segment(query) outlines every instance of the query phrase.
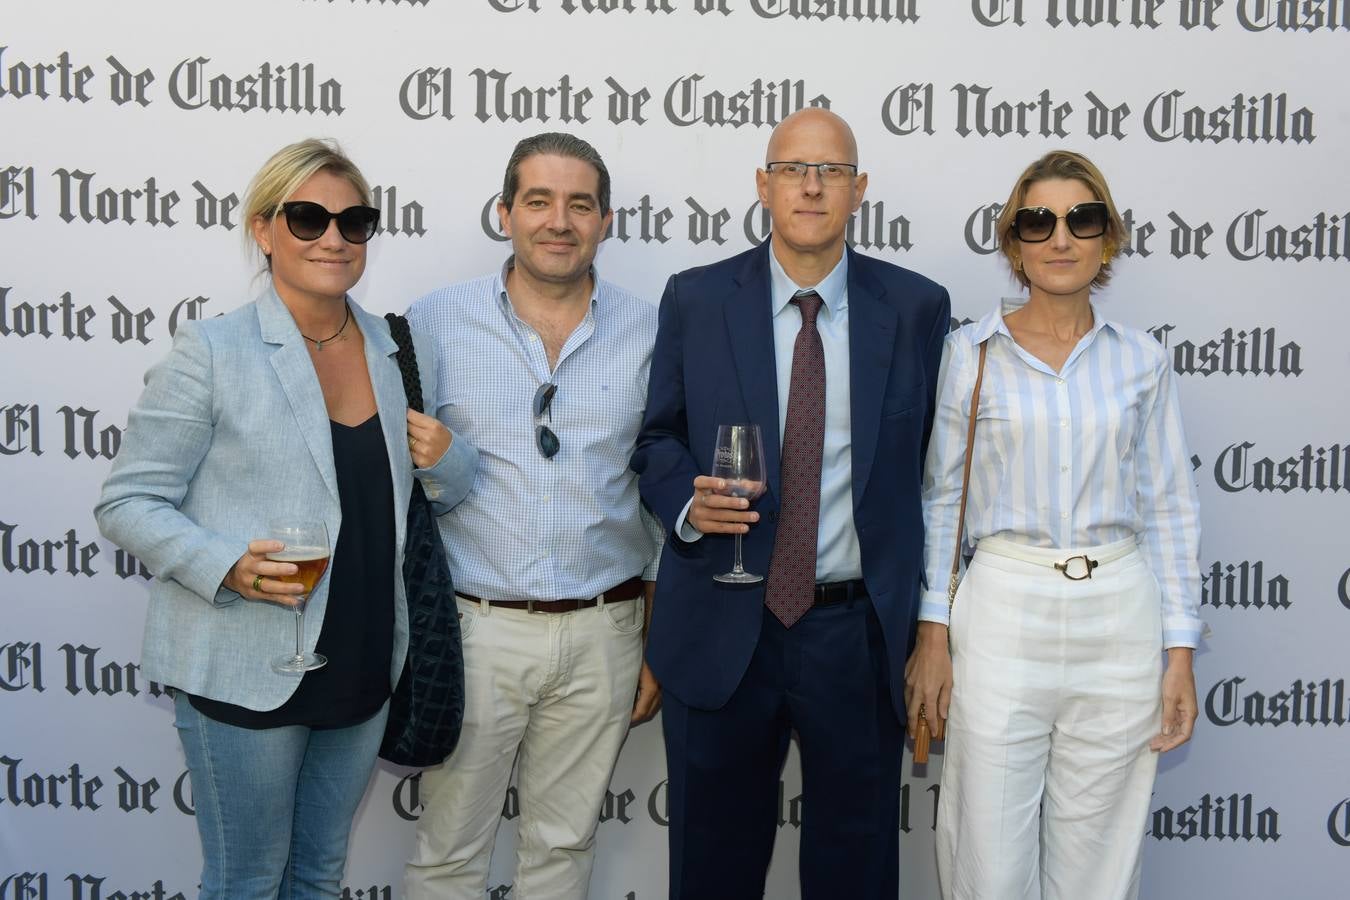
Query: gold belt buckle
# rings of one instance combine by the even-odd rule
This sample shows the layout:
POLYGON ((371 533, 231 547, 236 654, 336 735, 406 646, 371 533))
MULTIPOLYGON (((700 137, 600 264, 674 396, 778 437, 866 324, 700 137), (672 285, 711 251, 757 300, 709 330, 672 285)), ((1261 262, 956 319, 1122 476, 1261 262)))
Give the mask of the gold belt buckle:
POLYGON ((1063 574, 1067 579, 1077 581, 1091 578, 1093 570, 1100 564, 1098 560, 1091 559, 1085 554, 1070 557, 1062 562, 1053 564, 1053 568, 1063 574), (1082 561, 1082 574, 1074 574, 1070 573, 1071 564, 1078 560, 1082 561))

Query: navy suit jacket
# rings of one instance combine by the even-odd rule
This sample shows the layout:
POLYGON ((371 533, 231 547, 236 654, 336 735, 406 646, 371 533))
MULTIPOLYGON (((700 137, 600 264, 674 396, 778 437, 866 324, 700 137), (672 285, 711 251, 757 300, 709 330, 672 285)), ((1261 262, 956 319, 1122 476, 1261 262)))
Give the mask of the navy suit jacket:
MULTIPOLYGON (((934 398, 943 341, 950 325, 948 291, 921 275, 848 250, 849 354, 853 515, 860 545, 863 576, 885 635, 895 708, 903 720, 903 667, 913 640, 922 579, 923 522, 920 503, 922 466, 933 417, 934 398)), ((762 246, 726 260, 671 276, 662 297, 645 420, 633 459, 642 497, 670 532, 691 495, 694 476, 710 473, 718 424, 758 422, 763 433, 769 487, 755 505, 761 517, 744 538, 745 568, 766 574, 774 543, 780 499, 779 405, 771 308, 768 240, 762 246)), ((673 534, 664 543, 646 659, 666 690, 691 707, 716 710, 727 702, 747 669, 760 633, 765 586, 720 585, 712 575, 732 567, 732 536, 711 535, 686 543, 673 534)))

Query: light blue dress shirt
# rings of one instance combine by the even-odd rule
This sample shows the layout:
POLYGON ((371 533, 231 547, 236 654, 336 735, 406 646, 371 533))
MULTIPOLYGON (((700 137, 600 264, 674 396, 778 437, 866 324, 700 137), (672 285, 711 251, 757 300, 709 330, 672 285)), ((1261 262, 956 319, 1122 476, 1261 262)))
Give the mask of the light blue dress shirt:
MULTIPOLYGON (((781 446, 788 409, 793 352, 802 321, 799 307, 791 302, 795 294, 813 290, 823 299, 816 323, 822 342, 826 372, 825 419, 816 568, 817 584, 862 578, 859 543, 853 519, 848 305, 847 252, 824 279, 814 286, 796 285, 770 250, 771 303, 779 410, 778 427, 781 446)), ((686 541, 697 540, 702 534, 685 520, 688 504, 678 523, 680 537, 686 541)))
POLYGON ((457 590, 488 599, 590 598, 636 575, 653 580, 661 541, 660 525, 643 509, 629 461, 645 409, 650 360, 657 327, 656 307, 594 276, 590 309, 565 344, 551 372, 542 338, 515 313, 504 284, 511 260, 498 273, 438 290, 416 301, 407 312, 410 323, 438 341, 438 418, 480 450, 478 476, 467 498, 439 520, 457 590), (543 420, 559 438, 561 450, 546 460, 536 447, 533 399, 540 385, 550 381, 558 385, 549 416, 543 420))
POLYGON ((922 596, 920 620, 948 622, 947 587, 954 549, 970 401, 978 364, 978 344, 988 338, 986 366, 979 403, 965 526, 966 548, 989 536, 1025 545, 1069 549, 1103 545, 1134 537, 1161 587, 1163 647, 1195 647, 1201 635, 1198 501, 1181 421, 1175 380, 1166 351, 1149 334, 1105 320, 1094 305, 1093 323, 1057 372, 1016 344, 1002 317, 1026 301, 1004 300, 999 309, 947 336, 940 373, 936 413, 924 476, 925 566, 929 588, 922 596))

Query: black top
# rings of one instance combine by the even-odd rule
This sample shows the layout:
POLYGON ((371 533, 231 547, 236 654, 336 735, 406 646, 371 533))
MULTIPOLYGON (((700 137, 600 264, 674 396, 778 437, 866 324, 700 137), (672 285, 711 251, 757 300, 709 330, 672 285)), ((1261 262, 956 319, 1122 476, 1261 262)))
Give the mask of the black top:
MULTIPOLYGON (((393 651, 395 538, 392 479, 378 412, 361 425, 349 426, 330 421, 336 477, 343 519, 329 569, 329 595, 316 651, 329 659, 325 667, 304 674, 294 694, 276 710, 261 712, 197 696, 189 696, 193 706, 208 717, 227 724, 256 729, 292 725, 324 729, 356 725, 378 712, 390 695, 390 673, 393 651)), ((277 673, 276 678, 295 678, 277 673)))

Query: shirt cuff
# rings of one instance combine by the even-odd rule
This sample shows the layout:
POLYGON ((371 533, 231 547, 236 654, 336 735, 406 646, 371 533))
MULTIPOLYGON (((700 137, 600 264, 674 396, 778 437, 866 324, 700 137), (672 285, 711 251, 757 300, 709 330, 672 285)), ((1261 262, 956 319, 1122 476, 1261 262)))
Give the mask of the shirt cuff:
POLYGON ((692 497, 685 505, 676 521, 674 532, 683 542, 690 543, 698 541, 704 534, 686 520, 694 498, 692 497))
POLYGON ((922 594, 917 620, 933 622, 945 625, 949 624, 950 606, 945 592, 926 591, 922 594))
POLYGON ((1202 636, 1208 637, 1210 632, 1208 627, 1201 620, 1189 617, 1171 617, 1164 620, 1163 631, 1163 646, 1164 650, 1176 647, 1191 648, 1197 648, 1202 636))

